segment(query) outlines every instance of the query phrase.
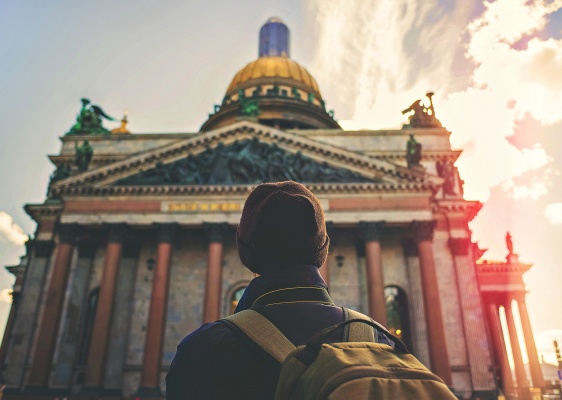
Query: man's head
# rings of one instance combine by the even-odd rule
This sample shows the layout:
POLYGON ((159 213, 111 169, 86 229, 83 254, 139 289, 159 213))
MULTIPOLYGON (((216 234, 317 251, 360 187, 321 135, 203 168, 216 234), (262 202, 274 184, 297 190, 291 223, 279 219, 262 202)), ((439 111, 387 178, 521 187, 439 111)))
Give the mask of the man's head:
POLYGON ((319 268, 324 262, 327 256, 329 247, 329 238, 327 234, 324 216, 320 203, 314 194, 301 184, 290 181, 274 183, 265 183, 258 186, 251 192, 246 201, 237 231, 237 242, 240 258, 243 264, 252 271, 261 274, 286 266, 302 264, 314 265, 319 268))

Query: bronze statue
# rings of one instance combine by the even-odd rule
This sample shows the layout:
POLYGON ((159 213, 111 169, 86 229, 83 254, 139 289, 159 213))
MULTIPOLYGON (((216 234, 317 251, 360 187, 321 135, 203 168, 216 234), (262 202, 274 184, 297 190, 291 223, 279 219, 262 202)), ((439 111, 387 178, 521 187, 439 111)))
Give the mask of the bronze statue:
POLYGON ((436 168, 439 176, 444 179, 443 188, 443 194, 446 195, 456 196, 457 194, 455 187, 455 177, 456 173, 455 168, 453 164, 450 160, 441 160, 436 162, 436 168))
POLYGON ((61 166, 60 164, 52 174, 50 178, 50 182, 52 183, 66 178, 70 176, 71 171, 71 167, 70 166, 66 164, 62 164, 61 166))
POLYGON ((81 172, 87 171, 89 165, 93 155, 93 148, 86 139, 80 147, 76 141, 75 143, 75 159, 74 164, 79 168, 77 169, 81 172))
POLYGON ((509 254, 509 255, 513 255, 514 253, 512 237, 510 233, 508 231, 506 234, 506 244, 509 254))
POLYGON ((239 115, 249 117, 258 117, 261 113, 259 106, 258 99, 248 99, 241 97, 239 101, 240 102, 239 115))
POLYGON ((416 167, 420 167, 421 155, 422 145, 415 139, 413 134, 410 134, 410 138, 407 142, 406 154, 407 164, 408 168, 416 167))
POLYGON ((69 135, 80 134, 87 134, 91 135, 102 134, 108 134, 110 131, 102 126, 102 118, 112 121, 116 120, 115 119, 107 115, 99 106, 91 104, 90 100, 83 98, 81 98, 82 107, 75 123, 67 134, 69 135))
POLYGON ((426 108, 421 99, 414 101, 408 108, 403 110, 402 113, 403 115, 412 112, 414 113, 409 117, 409 124, 405 125, 404 124, 404 128, 437 128, 442 127, 440 122, 436 117, 435 110, 433 105, 432 98, 434 94, 433 92, 429 92, 425 95, 429 100, 430 106, 426 108))

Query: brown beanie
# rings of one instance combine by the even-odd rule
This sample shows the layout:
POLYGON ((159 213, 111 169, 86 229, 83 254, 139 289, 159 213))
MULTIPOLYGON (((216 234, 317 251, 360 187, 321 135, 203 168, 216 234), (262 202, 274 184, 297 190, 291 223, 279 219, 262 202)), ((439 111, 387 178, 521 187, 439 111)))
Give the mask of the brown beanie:
POLYGON ((292 181, 272 183, 265 183, 258 186, 250 193, 245 203, 237 232, 237 244, 240 258, 243 264, 253 272, 262 274, 272 269, 281 269, 285 266, 303 264, 313 265, 319 267, 323 264, 327 257, 329 246, 329 238, 327 234, 324 216, 320 203, 314 194, 304 186, 292 181))

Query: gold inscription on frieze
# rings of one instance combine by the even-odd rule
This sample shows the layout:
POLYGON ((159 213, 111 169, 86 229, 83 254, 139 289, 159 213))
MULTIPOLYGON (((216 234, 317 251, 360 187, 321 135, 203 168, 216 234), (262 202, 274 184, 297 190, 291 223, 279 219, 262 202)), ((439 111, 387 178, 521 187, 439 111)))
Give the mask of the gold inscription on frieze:
POLYGON ((203 203, 183 202, 181 203, 168 203, 167 211, 172 212, 235 212, 241 210, 241 203, 203 203))

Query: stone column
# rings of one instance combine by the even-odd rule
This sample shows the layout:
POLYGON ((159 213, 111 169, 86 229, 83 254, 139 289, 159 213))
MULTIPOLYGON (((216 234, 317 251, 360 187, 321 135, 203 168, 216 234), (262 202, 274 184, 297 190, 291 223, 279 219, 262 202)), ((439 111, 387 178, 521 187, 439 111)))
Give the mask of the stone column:
POLYGON ((127 229, 126 224, 114 224, 110 226, 107 246, 106 250, 97 306, 88 358, 88 365, 85 382, 84 389, 101 389, 104 385, 104 376, 108 345, 113 305, 117 280, 117 276, 122 253, 123 242, 127 229))
POLYGON ((493 302, 487 305, 487 309, 490 332, 493 347, 496 357, 497 363, 499 364, 504 394, 510 396, 514 394, 514 385, 506 347, 500 321, 498 312, 498 307, 496 303, 493 302))
POLYGON ((417 243, 420 262, 420 272, 423 290, 426 321, 426 325, 428 333, 430 357, 433 372, 440 376, 448 386, 452 386, 452 379, 446 342, 439 289, 433 251, 433 233, 436 223, 435 221, 413 221, 411 227, 414 237, 415 242, 417 243))
MULTIPOLYGON (((328 256, 325 261, 319 269, 319 271, 323 279, 328 287, 330 286, 329 267, 328 264, 328 256)), ((326 223, 326 230, 329 236, 332 230, 333 226, 333 222, 329 221, 327 222, 326 223)), ((331 236, 330 239, 332 239, 331 236)))
POLYGON ((208 231, 209 239, 208 262, 206 276, 205 295, 204 300, 203 319, 203 323, 212 322, 220 318, 222 277, 223 245, 224 236, 229 226, 225 223, 208 223, 203 226, 208 231))
POLYGON ((517 382, 517 386, 519 390, 522 388, 528 387, 528 383, 525 370, 521 351, 519 343, 519 339, 517 333, 513 316, 512 309, 511 299, 504 305, 509 335, 511 346, 515 369, 515 373, 517 382))
POLYGON ((142 377, 139 391, 139 395, 146 396, 161 395, 160 390, 160 376, 162 360, 162 351, 167 314, 167 306, 169 282, 171 262, 172 242, 178 228, 177 224, 156 224, 158 228, 158 238, 157 263, 154 273, 150 306, 145 344, 142 377))
POLYGON ((28 380, 28 386, 31 390, 35 387, 39 388, 43 388, 47 386, 52 365, 54 352, 62 311, 63 302, 67 284, 71 261, 75 243, 78 236, 78 226, 75 224, 65 224, 59 226, 58 232, 59 240, 56 250, 56 257, 53 267, 52 275, 46 295, 46 302, 45 307, 38 330, 38 339, 41 343, 37 347, 34 355, 28 380))
POLYGON ((544 388, 545 384, 540 363, 539 360, 535 342, 526 305, 524 294, 522 294, 516 297, 525 341, 529 362, 533 386, 544 388))
POLYGON ((366 266, 368 287, 369 309, 370 316, 374 319, 386 327, 387 322, 386 307, 386 303, 384 295, 384 280, 381 257, 380 236, 384 226, 384 221, 372 222, 368 222, 360 221, 358 225, 365 243, 366 266))

